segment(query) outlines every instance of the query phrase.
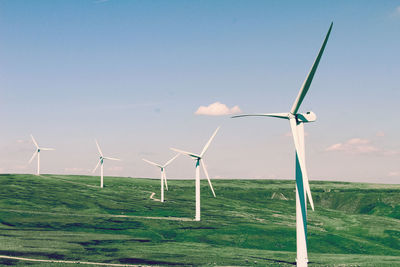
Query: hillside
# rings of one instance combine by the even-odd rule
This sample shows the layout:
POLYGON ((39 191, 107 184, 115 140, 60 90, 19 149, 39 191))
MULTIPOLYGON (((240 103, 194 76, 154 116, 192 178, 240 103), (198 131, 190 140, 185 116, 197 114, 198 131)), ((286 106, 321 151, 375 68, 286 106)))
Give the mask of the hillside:
MULTIPOLYGON (((291 266, 295 261, 296 242, 295 237, 295 204, 294 181, 272 180, 213 180, 217 198, 213 198, 206 181, 202 180, 202 222, 194 222, 194 180, 169 180, 164 204, 149 198, 155 192, 154 198, 159 198, 159 180, 110 177, 105 177, 105 188, 98 188, 99 178, 90 176, 35 175, 0 175, 0 255, 16 256, 29 258, 153 265, 228 265, 291 266)), ((308 212, 308 241, 310 266, 400 266, 400 186, 336 182, 310 182, 316 210, 308 212)), ((0 265, 24 265, 28 263, 10 259, 0 259, 0 265)), ((36 266, 42 263, 29 263, 36 266)))

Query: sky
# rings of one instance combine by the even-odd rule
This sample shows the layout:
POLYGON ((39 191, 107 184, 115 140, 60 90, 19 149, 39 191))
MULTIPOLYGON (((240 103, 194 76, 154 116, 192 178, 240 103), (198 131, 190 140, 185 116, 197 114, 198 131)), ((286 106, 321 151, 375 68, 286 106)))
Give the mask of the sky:
MULTIPOLYGON (((0 173, 35 173, 37 163, 27 164, 35 149, 30 137, 32 133, 40 146, 56 148, 41 153, 41 173, 91 175, 99 157, 94 139, 98 140, 104 155, 123 159, 104 163, 105 175, 136 177, 159 177, 159 169, 142 161, 142 157, 162 164, 175 155, 171 147, 199 153, 215 129, 222 126, 204 157, 211 178, 272 179, 294 179, 294 146, 288 121, 269 118, 230 118, 231 114, 247 113, 288 112, 319 50, 331 22, 335 24, 309 91, 300 108, 299 112, 314 111, 318 121, 306 125, 306 160, 310 180, 322 180, 400 184, 400 129, 399 118, 400 82, 400 1, 192 1, 52 0, 44 1, 0 0, 0 173)), ((194 160, 181 155, 166 171, 169 178, 194 178, 194 160)))

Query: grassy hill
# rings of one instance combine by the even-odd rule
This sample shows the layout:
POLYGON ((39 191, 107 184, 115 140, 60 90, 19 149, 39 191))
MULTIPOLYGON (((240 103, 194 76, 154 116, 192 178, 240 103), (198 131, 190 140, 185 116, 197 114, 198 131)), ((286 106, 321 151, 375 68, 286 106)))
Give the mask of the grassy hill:
MULTIPOLYGON (((214 180, 213 184, 218 198, 213 198, 206 181, 202 181, 202 222, 194 222, 194 180, 169 180, 165 204, 150 199, 151 192, 155 192, 155 198, 159 198, 159 180, 110 177, 105 177, 105 188, 99 189, 99 177, 50 175, 35 176, 31 175, 0 175, 0 255, 4 255, 43 259, 73 260, 114 263, 185 266, 189 265, 292 266, 296 258, 294 181, 270 180, 214 180)), ((400 266, 400 186, 335 182, 310 182, 316 209, 308 212, 308 241, 310 266, 400 266)), ((0 265, 24 265, 29 263, 9 259, 0 259, 0 265)))

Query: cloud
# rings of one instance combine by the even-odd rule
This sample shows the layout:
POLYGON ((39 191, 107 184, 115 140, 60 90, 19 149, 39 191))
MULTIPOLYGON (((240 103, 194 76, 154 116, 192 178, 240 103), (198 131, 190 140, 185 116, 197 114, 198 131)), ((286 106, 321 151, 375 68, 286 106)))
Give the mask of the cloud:
POLYGON ((400 171, 391 171, 386 175, 390 177, 395 177, 400 176, 400 171))
POLYGON ((394 9, 389 16, 393 18, 399 18, 400 16, 400 6, 395 7, 394 9))
POLYGON ((386 134, 382 131, 378 131, 376 134, 377 137, 384 137, 385 135, 386 134))
POLYGON ((241 109, 237 105, 231 108, 227 107, 226 105, 219 102, 214 102, 216 103, 213 103, 208 106, 200 106, 195 113, 197 115, 219 116, 223 115, 227 115, 236 114, 241 112, 241 109))
POLYGON ((353 154, 368 154, 377 152, 381 152, 381 150, 373 145, 372 145, 370 140, 366 139, 358 138, 353 138, 343 143, 337 143, 332 145, 325 149, 325 151, 339 151, 348 153, 353 154))
POLYGON ((397 6, 395 9, 394 13, 397 15, 400 15, 400 6, 397 6))
POLYGON ((344 152, 350 154, 373 154, 381 156, 395 156, 400 155, 400 151, 386 149, 384 148, 380 148, 372 144, 371 140, 367 139, 357 138, 352 138, 345 142, 339 143, 334 144, 326 148, 325 151, 332 152, 344 152))

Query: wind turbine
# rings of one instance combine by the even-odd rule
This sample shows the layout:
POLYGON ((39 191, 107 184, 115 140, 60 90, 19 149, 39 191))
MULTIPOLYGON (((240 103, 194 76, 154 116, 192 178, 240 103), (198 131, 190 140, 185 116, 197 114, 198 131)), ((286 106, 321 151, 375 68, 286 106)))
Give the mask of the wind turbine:
POLYGON ((293 105, 289 113, 247 114, 233 116, 233 118, 251 116, 255 116, 272 117, 289 120, 295 146, 296 152, 296 222, 297 256, 296 261, 298 266, 308 266, 307 241, 307 222, 306 218, 307 212, 307 196, 310 203, 312 210, 314 210, 314 206, 310 189, 307 172, 305 164, 304 125, 304 123, 312 122, 316 120, 316 115, 312 111, 300 114, 298 111, 301 104, 310 87, 313 78, 323 53, 329 37, 333 25, 332 21, 321 48, 308 75, 305 80, 293 105))
POLYGON ((93 170, 92 172, 94 173, 100 164, 101 174, 101 180, 100 187, 103 188, 103 167, 104 159, 118 161, 120 161, 120 159, 109 157, 104 157, 99 145, 96 139, 95 138, 95 142, 100 156, 99 160, 96 166, 93 170))
POLYGON ((188 155, 189 156, 195 160, 196 177, 195 182, 195 196, 196 202, 195 217, 195 221, 200 221, 200 168, 199 170, 200 166, 201 165, 206 176, 208 181, 208 183, 212 192, 214 197, 216 197, 214 190, 212 185, 203 159, 204 155, 213 139, 217 133, 220 127, 218 127, 213 134, 204 147, 201 153, 197 154, 173 148, 170 148, 173 150, 182 154, 188 155))
POLYGON ((36 147, 36 149, 31 158, 29 161, 29 165, 32 162, 36 155, 37 155, 37 175, 40 175, 40 153, 41 151, 45 151, 56 150, 53 148, 45 148, 39 147, 38 143, 37 143, 32 134, 30 135, 33 142, 36 147))
POLYGON ((171 159, 163 165, 158 164, 153 162, 146 159, 142 159, 146 162, 155 166, 159 167, 161 171, 161 202, 164 202, 164 182, 165 184, 166 190, 168 190, 168 188, 166 176, 165 169, 170 163, 177 158, 180 154, 177 154, 171 159))

